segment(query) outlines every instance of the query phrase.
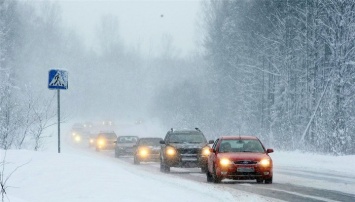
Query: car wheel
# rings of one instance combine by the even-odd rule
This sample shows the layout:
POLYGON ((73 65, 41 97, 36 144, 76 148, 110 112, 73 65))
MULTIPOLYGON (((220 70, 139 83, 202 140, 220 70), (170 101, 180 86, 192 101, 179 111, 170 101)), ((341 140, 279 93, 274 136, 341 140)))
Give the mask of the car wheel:
POLYGON ((210 172, 207 170, 206 174, 207 178, 207 182, 212 182, 213 180, 213 178, 210 172))
POLYGON ((263 179, 256 179, 257 183, 261 184, 262 182, 263 184, 263 179))
POLYGON ((221 178, 217 176, 216 171, 214 166, 213 170, 212 179, 214 183, 220 183, 221 182, 221 178))
POLYGON ((204 167, 201 167, 201 172, 206 173, 208 172, 208 170, 206 166, 202 166, 204 167))
POLYGON ((136 156, 134 156, 134 164, 139 165, 140 163, 140 162, 136 156))
POLYGON ((166 173, 170 172, 170 167, 166 165, 164 161, 162 160, 161 159, 160 167, 160 171, 166 173))
POLYGON ((268 179, 265 179, 265 184, 272 184, 272 180, 273 182, 272 177, 268 179))

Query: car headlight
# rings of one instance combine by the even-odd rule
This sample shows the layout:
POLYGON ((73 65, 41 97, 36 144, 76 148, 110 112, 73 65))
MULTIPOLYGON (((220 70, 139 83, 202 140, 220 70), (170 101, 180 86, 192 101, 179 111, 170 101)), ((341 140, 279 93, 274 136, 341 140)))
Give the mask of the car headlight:
POLYGON ((263 159, 258 163, 262 166, 265 167, 270 166, 270 159, 263 159))
POLYGON ((74 132, 73 131, 72 136, 75 136, 77 134, 74 132))
POLYGON ((223 158, 221 159, 220 159, 219 163, 220 161, 220 165, 225 166, 227 166, 234 163, 228 159, 224 158, 223 158))
POLYGON ((203 148, 201 154, 202 152, 202 155, 206 156, 210 155, 210 148, 209 147, 205 147, 203 148))
POLYGON ((80 142, 81 141, 81 137, 77 135, 78 136, 74 136, 76 137, 74 138, 76 142, 80 142))
POLYGON ((101 140, 98 141, 98 145, 103 146, 101 145, 105 145, 105 141, 101 139, 101 140))
POLYGON ((94 143, 94 140, 92 139, 90 139, 90 143, 94 143))
POLYGON ((172 147, 167 147, 166 150, 166 154, 170 156, 174 156, 176 153, 176 149, 172 147))
POLYGON ((140 148, 142 149, 139 149, 139 155, 143 157, 147 156, 148 154, 148 149, 144 148, 140 148))

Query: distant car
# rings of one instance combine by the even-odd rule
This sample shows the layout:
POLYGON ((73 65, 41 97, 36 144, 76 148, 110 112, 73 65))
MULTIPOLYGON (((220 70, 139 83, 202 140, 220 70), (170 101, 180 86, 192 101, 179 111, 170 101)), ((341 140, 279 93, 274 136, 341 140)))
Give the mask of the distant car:
POLYGON ((115 142, 116 143, 115 150, 115 157, 117 158, 121 156, 133 156, 134 151, 134 147, 139 139, 138 136, 119 136, 115 142))
POLYGON ((211 149, 211 153, 208 158, 208 170, 206 173, 208 182, 220 183, 222 179, 245 180, 255 180, 259 183, 271 184, 273 177, 273 163, 271 158, 268 154, 273 152, 273 149, 266 149, 258 138, 253 136, 222 136, 216 140, 211 149))
POLYGON ((163 141, 161 141, 160 164, 160 172, 170 172, 170 167, 200 167, 202 172, 206 172, 207 168, 207 158, 210 152, 210 148, 208 144, 213 143, 213 139, 208 143, 203 133, 197 128, 194 130, 176 130, 172 129, 168 131, 163 141))
POLYGON ((134 157, 134 164, 140 164, 140 162, 150 162, 159 161, 160 153, 160 141, 164 140, 162 138, 152 137, 147 137, 145 138, 140 138, 135 146, 134 157))
POLYGON ((100 133, 99 133, 95 141, 96 151, 105 150, 113 150, 115 147, 115 142, 117 138, 117 135, 113 132, 102 132, 100 133))

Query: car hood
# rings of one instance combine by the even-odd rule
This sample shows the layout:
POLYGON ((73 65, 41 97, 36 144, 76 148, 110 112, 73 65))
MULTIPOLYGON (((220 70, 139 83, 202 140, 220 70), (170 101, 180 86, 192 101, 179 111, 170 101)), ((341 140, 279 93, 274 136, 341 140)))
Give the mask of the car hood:
POLYGON ((219 153, 218 156, 220 158, 227 158, 232 161, 250 160, 253 161, 259 161, 266 158, 270 158, 271 159, 266 153, 260 153, 242 152, 234 152, 232 153, 219 153))
POLYGON ((204 147, 208 144, 206 143, 170 143, 169 145, 174 147, 178 149, 195 149, 193 148, 199 149, 204 147))
POLYGON ((119 147, 132 147, 136 144, 134 143, 120 143, 116 145, 119 147))
POLYGON ((148 145, 150 146, 146 145, 148 146, 142 145, 141 146, 140 144, 139 149, 142 148, 147 148, 153 150, 160 150, 161 147, 159 146, 154 146, 148 145))

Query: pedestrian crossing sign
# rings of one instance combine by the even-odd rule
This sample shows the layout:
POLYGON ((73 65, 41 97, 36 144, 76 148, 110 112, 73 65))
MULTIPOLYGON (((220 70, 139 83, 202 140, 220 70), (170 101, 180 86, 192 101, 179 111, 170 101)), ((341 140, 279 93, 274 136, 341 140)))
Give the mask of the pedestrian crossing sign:
POLYGON ((49 71, 49 75, 48 86, 49 89, 64 89, 64 90, 68 89, 68 72, 64 70, 53 69, 49 71))

